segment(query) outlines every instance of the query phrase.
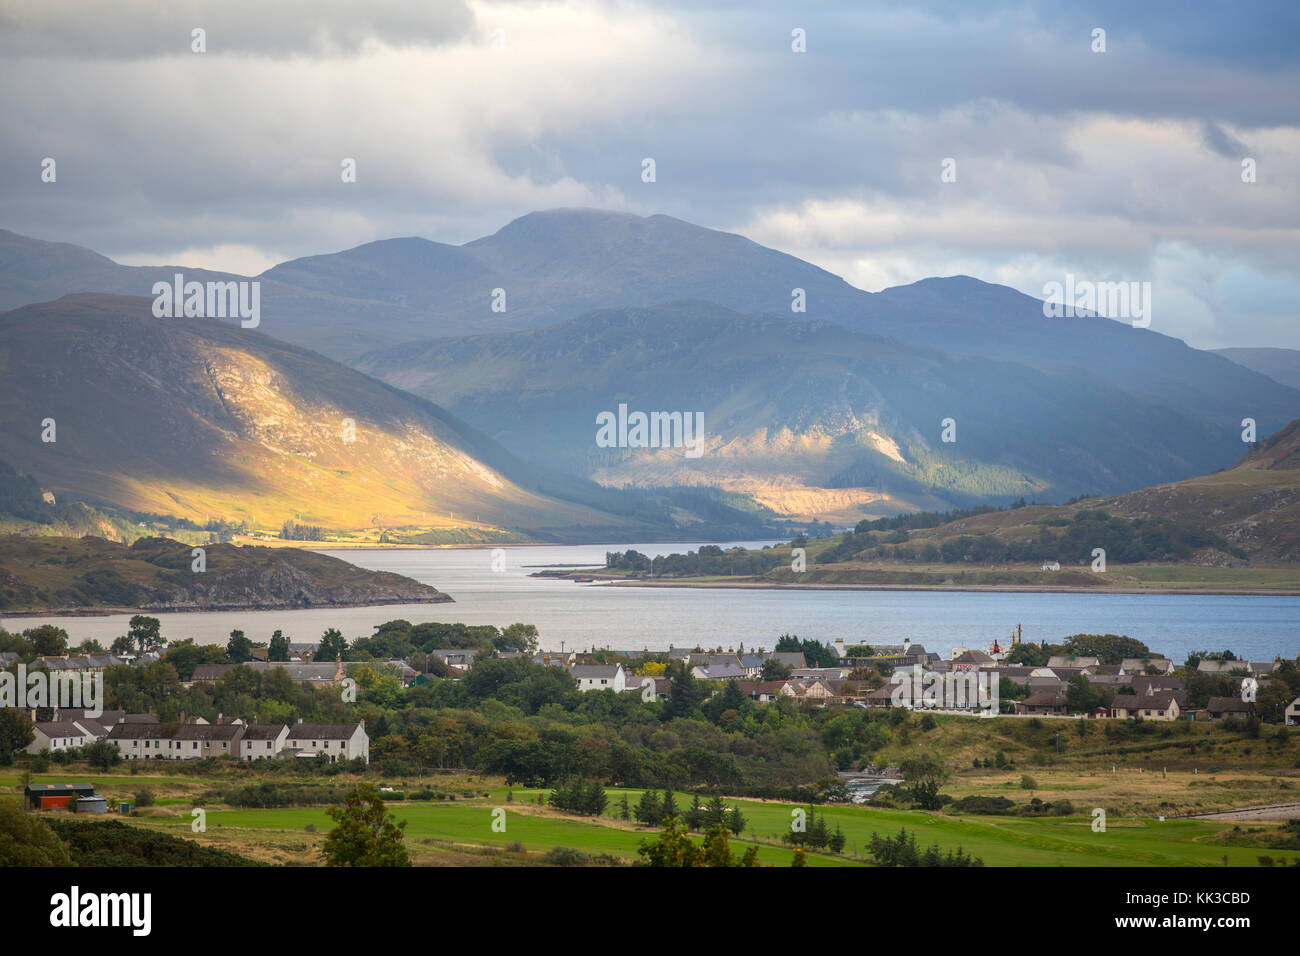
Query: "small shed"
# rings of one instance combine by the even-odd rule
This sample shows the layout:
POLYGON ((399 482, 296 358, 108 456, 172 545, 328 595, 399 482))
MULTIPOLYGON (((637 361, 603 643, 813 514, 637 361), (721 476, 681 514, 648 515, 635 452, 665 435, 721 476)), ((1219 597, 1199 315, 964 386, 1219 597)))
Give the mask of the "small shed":
POLYGON ((24 798, 26 807, 31 810, 54 809, 75 809, 75 803, 79 798, 96 796, 94 786, 90 784, 38 784, 24 787, 24 798))

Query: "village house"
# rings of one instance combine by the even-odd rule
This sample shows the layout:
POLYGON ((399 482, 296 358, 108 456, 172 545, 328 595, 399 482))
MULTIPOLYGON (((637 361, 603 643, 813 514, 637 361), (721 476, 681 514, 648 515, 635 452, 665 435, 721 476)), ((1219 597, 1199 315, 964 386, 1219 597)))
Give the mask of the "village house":
POLYGON ((1197 671, 1201 673, 1230 675, 1238 673, 1257 677, 1271 673, 1277 667, 1278 661, 1264 662, 1253 662, 1241 660, 1227 661, 1204 659, 1197 664, 1197 671))
POLYGON ((996 663, 991 656, 979 650, 970 649, 963 651, 951 659, 952 669, 961 671, 986 669, 996 667, 996 663))
POLYGON ((1067 708, 1065 694, 1060 691, 1043 690, 1032 694, 1016 704, 1017 714, 1043 715, 1049 716, 1066 714, 1067 708))
MULTIPOLYGON (((1163 691, 1172 691, 1186 694, 1186 679, 1181 677, 1161 676, 1148 676, 1142 675, 1129 678, 1127 682, 1134 690, 1139 695, 1163 691)), ((1180 703, 1185 709, 1186 701, 1182 699, 1180 703)))
POLYGON ((429 650, 428 654, 441 660, 454 675, 460 675, 470 670, 474 665, 481 651, 473 648, 440 648, 429 650))
POLYGON ((1300 696, 1297 696, 1286 708, 1284 713, 1285 717, 1285 724, 1288 726, 1300 726, 1300 696))
POLYGON ((187 760, 229 756, 234 756, 246 728, 243 724, 187 724, 178 726, 170 738, 170 756, 174 759, 187 760))
POLYGON ((1174 721, 1183 714, 1174 692, 1163 691, 1146 694, 1128 694, 1116 695, 1111 704, 1110 716, 1117 719, 1136 718, 1147 720, 1174 721))
POLYGON ((247 762, 277 757, 284 748, 288 737, 289 728, 283 724, 249 724, 238 742, 236 755, 239 760, 247 762))
POLYGON ((32 663, 32 669, 42 666, 52 673, 66 672, 89 673, 101 672, 111 667, 125 665, 126 661, 111 655, 91 655, 65 656, 37 656, 32 663))
POLYGON ((611 689, 619 694, 626 689, 626 675, 621 664, 606 665, 600 664, 575 664, 569 668, 569 673, 578 681, 578 690, 583 691, 611 689))
POLYGON ((737 688, 752 700, 761 703, 769 703, 783 696, 795 696, 795 692, 789 681, 737 681, 737 688))
POLYGON ((1169 675, 1176 667, 1172 660, 1161 658, 1126 658, 1121 661, 1121 672, 1130 675, 1145 675, 1150 670, 1154 670, 1160 675, 1169 675))
POLYGON ((249 661, 238 665, 231 663, 197 665, 194 671, 191 683, 217 683, 239 665, 260 673, 265 673, 273 670, 283 670, 294 683, 306 683, 318 686, 322 686, 341 682, 345 675, 344 668, 341 662, 306 663, 249 661))
POLYGON ((82 747, 94 742, 98 739, 93 732, 77 721, 36 722, 33 729, 35 739, 24 749, 27 754, 39 754, 45 751, 52 753, 82 747))
POLYGON ((354 724, 310 724, 299 721, 288 730, 284 748, 299 757, 310 758, 325 754, 332 761, 361 759, 369 763, 369 740, 364 721, 354 724))
POLYGON ((803 668, 807 666, 806 660, 802 652, 772 652, 765 655, 765 660, 775 660, 784 666, 793 669, 803 668))
POLYGON ((1206 706, 1205 710, 1210 720, 1219 720, 1231 717, 1246 717, 1252 712, 1253 705, 1244 701, 1238 696, 1232 697, 1211 697, 1206 706))
POLYGON ((692 676, 699 680, 718 681, 745 679, 748 675, 735 658, 724 659, 714 658, 704 665, 694 666, 691 671, 692 676))
POLYGON ((1058 668, 1075 668, 1081 669, 1097 667, 1101 664, 1100 659, 1092 656, 1080 656, 1052 655, 1048 660, 1047 667, 1054 670, 1058 668))
POLYGON ((172 735, 179 725, 175 724, 143 723, 135 723, 123 721, 112 727, 106 739, 117 746, 124 760, 155 759, 166 759, 170 757, 172 735))

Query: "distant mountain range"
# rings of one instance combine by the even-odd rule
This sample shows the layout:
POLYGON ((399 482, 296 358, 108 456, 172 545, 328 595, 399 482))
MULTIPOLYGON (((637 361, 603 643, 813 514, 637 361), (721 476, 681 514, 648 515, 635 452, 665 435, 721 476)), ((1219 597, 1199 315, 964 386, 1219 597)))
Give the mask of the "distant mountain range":
MULTIPOLYGON (((550 471, 616 486, 707 485, 728 490, 802 521, 818 517, 848 522, 864 514, 1024 497, 1055 501, 1082 492, 1110 494, 1229 467, 1238 455, 1241 420, 1252 417, 1263 435, 1300 416, 1300 388, 1252 358, 1200 351, 1164 334, 1158 298, 1150 330, 1099 317, 1046 318, 1040 300, 967 277, 935 278, 870 294, 811 264, 743 238, 667 217, 567 209, 527 214, 487 237, 457 247, 416 238, 393 239, 283 263, 262 274, 262 334, 339 359, 436 403, 543 468, 536 473, 607 516, 628 502, 595 501, 590 481, 565 482, 550 471), (596 447, 594 415, 625 402, 634 409, 702 412, 710 442, 703 458, 596 447), (944 418, 956 420, 956 443, 940 440, 944 418), (796 289, 807 312, 790 311, 796 289)), ((12 307, 76 291, 148 294, 155 281, 244 278, 179 267, 123 267, 89 250, 0 232, 0 304, 12 307)), ((517 502, 502 502, 491 523, 518 528, 554 526, 517 502)), ((413 490, 400 482, 378 497, 376 512, 393 513, 413 490)), ((136 492, 161 508, 172 499, 136 492)), ((283 505, 303 489, 288 483, 283 505)), ((385 483, 373 475, 367 500, 385 483)), ((563 524, 573 516, 547 511, 563 524)), ((583 528, 602 520, 585 514, 583 528)))
POLYGON ((775 315, 741 315, 708 303, 684 302, 654 308, 602 310, 541 330, 408 344, 363 356, 359 367, 413 393, 434 397, 521 454, 615 485, 651 486, 702 483, 742 492, 781 512, 855 523, 864 510, 946 509, 944 502, 1068 497, 1089 492, 1113 492, 1211 469, 1229 452, 1240 453, 1239 431, 1213 425, 1074 366, 1051 369, 943 352, 849 330, 840 325, 775 315), (680 450, 599 449, 594 442, 597 415, 621 404, 633 410, 701 410, 708 439, 705 454, 693 459, 680 450), (943 442, 941 421, 953 418, 955 442, 943 442))

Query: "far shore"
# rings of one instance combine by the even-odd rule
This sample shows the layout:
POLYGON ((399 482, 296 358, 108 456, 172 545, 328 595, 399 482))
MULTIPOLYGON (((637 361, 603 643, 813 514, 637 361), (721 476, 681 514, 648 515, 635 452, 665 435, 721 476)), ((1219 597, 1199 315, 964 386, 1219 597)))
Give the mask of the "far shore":
POLYGON ((130 614, 222 613, 229 612, 264 612, 348 608, 454 603, 456 599, 440 591, 439 598, 415 598, 360 602, 323 603, 304 606, 268 605, 236 605, 216 607, 179 606, 175 607, 79 607, 18 610, 6 610, 0 613, 0 620, 13 618, 66 617, 101 617, 130 614))
POLYGON ((1188 587, 1086 587, 1063 585, 1044 586, 1009 584, 1005 585, 909 584, 786 583, 751 579, 732 581, 721 579, 713 581, 661 579, 650 580, 642 579, 604 578, 594 572, 576 572, 571 575, 555 575, 559 578, 613 587, 732 589, 850 591, 908 591, 1030 593, 1203 595, 1234 596, 1300 596, 1300 589, 1283 588, 1271 589, 1188 587))

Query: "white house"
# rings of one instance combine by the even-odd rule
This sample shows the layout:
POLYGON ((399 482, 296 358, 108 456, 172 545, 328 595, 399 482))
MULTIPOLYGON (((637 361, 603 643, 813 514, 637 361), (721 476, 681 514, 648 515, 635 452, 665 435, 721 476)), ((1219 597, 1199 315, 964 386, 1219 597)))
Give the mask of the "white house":
POLYGON ((238 743, 237 759, 246 762, 277 757, 285 746, 288 738, 289 728, 283 724, 273 724, 267 725, 249 724, 238 743))
POLYGON ((579 691, 611 689, 620 693, 626 689, 626 676, 621 664, 607 665, 588 665, 576 664, 571 667, 569 672, 577 681, 579 691))
POLYGON ((287 750, 295 751, 299 757, 329 756, 330 761, 361 759, 369 763, 369 740, 363 720, 356 724, 309 724, 300 721, 288 729, 284 745, 287 750))
POLYGON ((106 739, 117 746, 124 760, 151 759, 166 759, 172 756, 171 749, 172 737, 178 726, 174 724, 168 724, 121 722, 112 727, 106 739))
POLYGON ((1044 562, 1042 565, 1041 570, 1046 571, 1060 571, 1060 565, 1058 561, 1052 561, 1050 562, 1044 562))
POLYGON ((1288 726, 1300 726, 1300 696, 1298 696, 1285 708, 1285 724, 1288 726))
POLYGON ((55 752, 82 747, 95 742, 97 738, 92 731, 75 721, 55 721, 51 722, 37 722, 34 726, 34 739, 24 750, 30 754, 39 754, 44 751, 55 752))

